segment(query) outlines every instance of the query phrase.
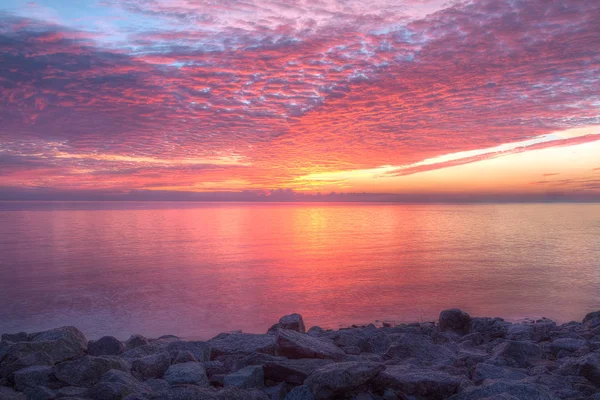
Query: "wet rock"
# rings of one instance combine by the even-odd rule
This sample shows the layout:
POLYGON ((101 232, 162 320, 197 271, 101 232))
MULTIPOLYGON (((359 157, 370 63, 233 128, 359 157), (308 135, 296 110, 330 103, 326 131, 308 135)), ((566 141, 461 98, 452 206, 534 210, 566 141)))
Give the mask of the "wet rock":
POLYGON ((191 384, 203 387, 209 387, 209 381, 204 367, 201 363, 195 362, 188 362, 186 363, 171 365, 164 374, 164 378, 170 385, 185 384, 191 384))
POLYGON ((293 388, 286 396, 283 400, 315 400, 315 398, 308 386, 302 385, 303 386, 298 386, 293 388))
POLYGON ((280 329, 276 335, 277 353, 293 359, 304 358, 339 359, 343 359, 345 355, 343 351, 330 342, 303 334, 292 330, 280 329))
POLYGON ((388 349, 384 356, 385 359, 389 359, 402 360, 410 358, 415 358, 424 363, 452 363, 455 358, 455 354, 442 345, 434 344, 429 337, 417 334, 408 333, 402 334, 395 338, 392 344, 388 349))
POLYGON ((275 360, 266 362, 263 367, 265 379, 268 379, 277 382, 285 382, 296 385, 301 385, 311 373, 320 368, 333 363, 333 360, 323 359, 283 359, 281 360, 275 360))
POLYGON ((129 365, 123 360, 116 357, 110 356, 92 357, 94 356, 85 356, 76 360, 63 362, 54 366, 54 374, 58 380, 71 386, 90 387, 98 383, 104 374, 111 370, 129 371, 129 365))
POLYGON ((542 352, 540 347, 534 343, 521 341, 513 341, 509 340, 500 344, 493 349, 494 361, 520 367, 526 367, 531 366, 534 361, 541 359, 542 352))
POLYGON ((383 364, 375 363, 342 362, 328 365, 315 370, 308 378, 305 383, 309 388, 316 399, 327 399, 342 395, 357 389, 368 383, 372 380, 385 368, 383 364))
POLYGON ((449 331, 464 335, 469 333, 471 329, 472 321, 470 315, 464 312, 459 309, 449 309, 441 312, 439 318, 439 324, 441 331, 449 331))
POLYGON ((87 350, 88 354, 92 356, 113 355, 119 355, 125 351, 125 347, 119 340, 114 337, 110 336, 105 336, 96 341, 89 341, 87 350))
POLYGON ((266 335, 242 333, 235 333, 221 336, 221 335, 208 341, 211 351, 211 360, 213 360, 219 356, 223 355, 244 354, 260 353, 275 354, 275 341, 273 335, 266 335))
POLYGON ((134 349, 138 347, 143 346, 150 344, 150 342, 148 339, 141 335, 132 335, 125 343, 125 348, 128 350, 134 349))
POLYGON ((449 398, 449 400, 475 400, 508 399, 547 400, 558 400, 545 386, 534 384, 529 384, 514 382, 496 381, 487 385, 467 388, 464 391, 449 398))
POLYGON ((224 381, 223 382, 225 387, 236 387, 245 389, 252 388, 262 388, 264 381, 264 375, 262 366, 252 365, 254 366, 248 366, 237 371, 224 377, 224 381))
POLYGON ((138 378, 144 380, 152 378, 161 378, 171 363, 171 356, 167 351, 136 359, 131 360, 131 366, 132 374, 138 378))
POLYGON ((202 362, 209 361, 211 358, 211 350, 210 346, 206 342, 198 341, 183 341, 177 340, 167 345, 166 350, 170 353, 172 357, 175 357, 179 352, 184 351, 190 352, 194 356, 195 360, 202 362))
POLYGON ((441 371, 423 370, 409 366, 401 365, 396 366, 389 366, 376 377, 374 384, 382 391, 389 388, 397 392, 416 397, 435 400, 448 398, 457 392, 461 383, 461 379, 441 371))
POLYGON ((476 384, 480 384, 486 380, 495 380, 499 379, 504 380, 520 380, 525 378, 529 375, 525 369, 520 369, 483 363, 478 363, 471 373, 471 378, 476 384))
POLYGON ((86 391, 83 397, 101 400, 120 400, 129 395, 136 394, 150 397, 152 392, 149 386, 142 383, 137 380, 129 373, 119 370, 111 370, 102 376, 101 381, 86 391))

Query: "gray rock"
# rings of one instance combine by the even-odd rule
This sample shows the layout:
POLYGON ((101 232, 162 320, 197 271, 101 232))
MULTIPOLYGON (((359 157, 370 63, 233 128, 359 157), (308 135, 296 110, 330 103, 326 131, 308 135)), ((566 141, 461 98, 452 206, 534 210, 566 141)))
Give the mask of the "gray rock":
POLYGON ((187 351, 178 351, 176 355, 174 356, 172 360, 172 364, 177 364, 187 362, 194 362, 198 361, 191 352, 187 351))
POLYGON ((313 336, 318 336, 316 337, 323 335, 326 331, 321 328, 322 327, 316 326, 312 326, 307 332, 308 335, 313 336))
POLYGON ((244 389, 253 388, 261 388, 264 383, 264 379, 263 366, 254 365, 252 366, 248 366, 237 371, 224 377, 224 381, 223 382, 225 387, 235 387, 244 389))
POLYGON ((139 358, 155 354, 166 351, 167 346, 170 342, 165 341, 161 340, 156 340, 144 345, 138 346, 126 351, 120 355, 121 358, 130 359, 139 358))
POLYGON ((233 333, 235 334, 220 335, 208 341, 211 351, 211 360, 213 360, 219 356, 223 355, 246 354, 258 353, 275 354, 275 341, 273 335, 266 335, 242 333, 233 333))
POLYGON ((42 366, 36 365, 15 371, 14 376, 15 388, 20 391, 23 391, 27 388, 33 388, 39 386, 44 386, 52 389, 56 389, 64 385, 57 380, 53 373, 53 368, 50 366, 42 366))
POLYGON ((85 392, 83 397, 101 400, 120 400, 129 395, 133 394, 137 394, 145 396, 151 396, 152 394, 150 387, 138 381, 129 373, 119 370, 111 370, 102 376, 101 381, 85 392))
POLYGON ((540 347, 533 343, 522 341, 513 341, 509 340, 500 344, 493 349, 493 356, 496 361, 503 361, 498 359, 503 359, 508 365, 512 365, 520 367, 526 367, 531 366, 533 362, 541 359, 542 352, 540 347))
POLYGON ((99 357, 85 356, 84 357, 71 361, 62 362, 54 366, 54 373, 57 379, 71 386, 91 387, 99 382, 105 373, 111 370, 129 371, 129 365, 123 360, 113 356, 103 356, 99 357))
POLYGON ((488 318, 486 317, 480 318, 472 318, 471 332, 478 332, 482 334, 485 340, 491 340, 499 338, 503 338, 507 336, 508 330, 507 326, 510 325, 500 318, 488 318))
POLYGON ((159 398, 167 398, 169 393, 170 387, 169 383, 163 379, 157 379, 151 378, 144 382, 152 391, 154 397, 159 398))
POLYGON ((17 392, 13 389, 9 387, 1 386, 0 387, 0 399, 5 400, 27 400, 25 394, 17 392))
POLYGON ((368 338, 365 347, 365 351, 368 352, 382 355, 386 353, 388 349, 392 342, 388 335, 383 332, 380 332, 368 338))
POLYGON ((556 324, 554 321, 544 318, 533 321, 526 321, 516 324, 510 325, 506 337, 511 340, 523 341, 524 340, 530 340, 538 342, 552 338, 550 333, 556 329, 556 324))
POLYGON ((460 379, 445 372, 428 370, 421 370, 412 366, 400 365, 395 366, 389 366, 376 377, 374 385, 382 391, 389 388, 401 393, 422 398, 434 400, 447 398, 457 392, 461 383, 460 379))
POLYGON ((600 353, 590 353, 576 359, 567 360, 567 363, 560 367, 559 373, 566 375, 574 375, 581 376, 585 378, 595 385, 600 386, 600 353))
POLYGON ((55 352, 57 353, 47 351, 50 356, 57 362, 72 358, 83 356, 87 350, 88 343, 84 334, 76 328, 71 326, 66 326, 46 331, 31 335, 32 342, 61 342, 64 346, 65 349, 55 352), (63 354, 67 348, 69 350, 67 354, 63 354))
POLYGON ((560 338, 553 341, 547 346, 549 351, 555 354, 559 353, 561 351, 574 352, 585 346, 587 342, 583 339, 567 338, 560 338))
POLYGON ((129 350, 142 346, 148 345, 150 342, 148 339, 141 335, 133 335, 125 342, 125 346, 127 350, 129 350))
POLYGON ((333 360, 323 359, 283 359, 281 360, 275 360, 266 362, 263 367, 265 379, 271 380, 277 382, 285 382, 296 385, 301 385, 311 373, 324 366, 333 363, 333 360))
POLYGON ((218 400, 269 400, 269 398, 262 390, 256 389, 243 389, 232 387, 227 387, 217 391, 216 393, 218 400))
POLYGON ((219 396, 215 390, 207 388, 203 388, 195 385, 178 385, 169 389, 167 398, 170 400, 219 400, 219 396))
POLYGON ((203 387, 209 387, 209 381, 204 367, 201 363, 195 362, 188 362, 186 363, 171 365, 164 374, 164 378, 170 385, 185 384, 191 384, 203 387))
POLYGON ((286 383, 281 382, 276 385, 264 388, 263 390, 270 400, 283 400, 286 396, 288 392, 286 383))
POLYGON ((528 375, 526 369, 520 369, 483 363, 478 363, 471 373, 471 378, 476 384, 480 384, 486 380, 520 380, 526 378, 528 375))
POLYGON ((302 316, 299 314, 295 313, 293 314, 287 315, 280 318, 279 323, 279 328, 293 330, 302 333, 306 333, 304 322, 302 316))
POLYGON ((56 391, 56 398, 66 398, 70 397, 72 398, 83 397, 85 392, 89 389, 88 388, 71 386, 68 386, 60 388, 56 391))
POLYGON ((469 333, 471 329, 472 321, 470 315, 464 312, 459 309, 449 309, 441 312, 439 318, 439 324, 441 331, 449 331, 464 335, 469 333))
POLYGON ((131 363, 131 370, 133 375, 138 378, 144 380, 152 378, 161 378, 171 364, 171 355, 167 352, 161 352, 159 353, 132 360, 131 363))
POLYGON ((211 360, 211 349, 208 343, 200 341, 182 341, 178 340, 172 342, 167 345, 166 350, 170 353, 173 358, 176 357, 179 352, 184 351, 190 352, 194 357, 196 361, 203 362, 211 360))
POLYGON ((125 349, 125 347, 119 340, 114 337, 110 336, 105 336, 96 341, 89 341, 87 350, 88 354, 93 356, 110 355, 119 355, 123 353, 125 349))
POLYGON ((279 329, 276 335, 277 353, 293 359, 302 358, 343 359, 345 355, 343 351, 330 342, 303 334, 295 331, 284 329, 279 329))
POLYGON ((315 400, 315 398, 312 393, 308 386, 302 385, 303 386, 298 386, 293 388, 286 396, 283 400, 315 400))
POLYGON ((255 354, 246 355, 236 359, 235 363, 233 363, 232 372, 243 368, 252 365, 259 365, 263 366, 270 362, 274 362, 278 361, 287 360, 285 357, 279 356, 275 356, 267 354, 261 353, 253 353, 255 354))
POLYGON ((477 400, 508 399, 547 400, 558 400, 545 386, 534 384, 527 384, 515 382, 496 381, 487 385, 467 388, 464 391, 449 398, 449 400, 477 400))
MULTIPOLYGON (((12 359, 15 360, 9 363, 7 361, 0 369, 0 377, 7 378, 11 378, 14 372, 27 367, 34 366, 52 366, 54 362, 51 356, 47 353, 43 351, 39 351, 28 354, 25 354, 20 357, 15 359, 9 356, 6 357, 5 361, 12 359)), ((20 343, 15 344, 19 345, 20 343)))
POLYGON ((49 388, 42 386, 35 387, 28 387, 24 389, 24 393, 28 400, 52 400, 56 398, 56 392, 49 388))
POLYGON ((327 399, 346 394, 365 385, 375 378, 384 368, 383 364, 374 363, 342 362, 327 365, 316 370, 309 376, 305 383, 309 388, 316 399, 327 399))
POLYGON ((429 363, 443 363, 445 364, 452 363, 456 357, 454 353, 447 348, 441 345, 434 344, 428 336, 418 334, 404 333, 394 338, 394 341, 385 354, 383 358, 390 359, 402 360, 410 358, 417 358, 420 362, 429 363))
POLYGON ((600 311, 597 311, 593 312, 587 313, 582 322, 585 324, 595 319, 600 319, 600 311))
POLYGON ((25 332, 21 332, 17 333, 8 334, 10 333, 8 333, 2 334, 1 339, 2 340, 13 342, 16 342, 29 341, 29 336, 30 335, 25 332))

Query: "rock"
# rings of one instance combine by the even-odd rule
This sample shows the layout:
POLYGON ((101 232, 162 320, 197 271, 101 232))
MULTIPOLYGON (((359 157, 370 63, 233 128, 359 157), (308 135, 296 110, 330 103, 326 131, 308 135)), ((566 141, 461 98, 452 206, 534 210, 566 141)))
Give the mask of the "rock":
POLYGON ((287 386, 285 383, 281 382, 276 385, 264 388, 264 393, 268 396, 270 400, 283 400, 287 394, 288 393, 287 386))
POLYGON ((208 341, 211 351, 211 360, 213 360, 219 356, 223 355, 260 353, 275 354, 275 341, 273 335, 266 335, 242 333, 236 333, 219 336, 208 341))
POLYGON ((280 318, 279 323, 279 328, 284 329, 293 330, 302 333, 306 333, 304 322, 302 316, 299 314, 295 313, 293 314, 287 315, 280 318))
POLYGON ((261 388, 264 382, 264 378, 263 367, 255 365, 253 366, 248 366, 237 371, 224 377, 224 387, 236 387, 244 389, 253 388, 261 388))
POLYGON ((203 387, 209 387, 209 381, 204 367, 201 363, 195 362, 188 362, 186 363, 171 365, 164 374, 164 378, 170 385, 185 384, 191 384, 203 387))
POLYGON ((131 360, 131 369, 134 376, 142 380, 153 378, 161 378, 171 364, 171 356, 167 351, 136 359, 131 360))
POLYGON ((271 380, 277 382, 285 382, 296 385, 301 385, 311 373, 324 366, 333 363, 333 360, 323 359, 284 359, 265 362, 263 367, 265 379, 271 380))
POLYGON ((36 365, 15 371, 14 376, 15 388, 20 391, 25 391, 26 388, 33 388, 39 386, 44 386, 52 389, 56 389, 64 385, 57 380, 53 373, 53 368, 50 366, 42 366, 36 365))
POLYGON ((168 394, 170 387, 169 383, 163 379, 156 379, 152 378, 145 381, 144 383, 151 389, 153 393, 156 398, 164 398, 168 397, 168 394))
POLYGON ((100 382, 95 385, 84 393, 83 397, 101 400, 120 400, 129 395, 134 394, 145 396, 151 396, 152 394, 150 387, 138 381, 129 373, 119 370, 111 370, 102 376, 100 382))
POLYGON ((516 340, 521 341, 526 340, 530 340, 538 342, 550 339, 552 330, 553 332, 556 328, 556 324, 554 321, 544 318, 533 321, 526 321, 521 323, 510 325, 506 337, 510 340, 516 340))
POLYGON ((595 385, 600 387, 600 353, 590 353, 576 359, 570 359, 567 363, 560 367, 559 372, 564 375, 573 375, 582 376, 595 385))
POLYGON ((172 360, 172 364, 175 364, 187 362, 193 361, 191 362, 196 362, 198 361, 191 352, 187 351, 178 351, 176 355, 174 356, 172 360))
POLYGON ((402 360, 410 358, 417 358, 420 362, 429 363, 452 363, 455 358, 455 354, 447 348, 441 345, 434 344, 429 337, 418 334, 407 333, 398 335, 383 357, 386 359, 391 359, 402 360))
POLYGON ((560 338, 551 342, 547 347, 550 352, 556 354, 562 351, 570 352, 571 353, 576 351, 585 346, 587 342, 583 339, 567 338, 560 338))
POLYGON ((503 319, 499 318, 486 318, 488 317, 480 318, 472 318, 471 332, 478 332, 482 334, 485 340, 489 341, 494 339, 507 337, 506 336, 508 332, 507 324, 503 319))
POLYGON ((392 342, 388 335, 382 332, 380 332, 368 338, 368 339, 365 345, 365 351, 368 352, 382 355, 386 353, 388 349, 392 342))
POLYGON ((88 354, 92 356, 113 355, 119 355, 125 351, 125 347, 119 340, 114 337, 110 336, 105 336, 96 341, 89 341, 87 350, 88 354))
POLYGON ((20 333, 6 334, 2 334, 1 339, 2 340, 13 342, 16 342, 29 341, 29 336, 30 335, 25 332, 18 332, 20 333))
POLYGON ((493 358, 498 361, 499 357, 508 364, 520 367, 527 367, 532 365, 532 362, 541 359, 542 352, 540 347, 533 343, 521 341, 513 341, 509 340, 500 344, 493 349, 493 358))
POLYGON ((267 363, 272 362, 287 360, 285 357, 277 356, 261 353, 256 353, 248 355, 237 358, 231 369, 232 372, 236 371, 248 366, 253 365, 259 365, 263 366, 267 363))
POLYGON ((345 353, 333 344, 327 341, 309 336, 295 331, 283 329, 279 329, 276 335, 277 353, 292 359, 303 358, 341 359, 344 359, 345 353))
POLYGON ((316 370, 309 376, 305 383, 309 388, 316 399, 328 399, 343 395, 359 388, 373 380, 384 368, 383 364, 374 363, 342 362, 327 365, 316 370))
POLYGON ((129 365, 123 360, 113 356, 103 356, 99 357, 87 356, 71 361, 65 361, 54 366, 54 373, 57 379, 71 386, 90 387, 98 383, 105 373, 111 370, 129 371, 129 365))
POLYGON ((5 400, 27 400, 25 394, 17 392, 13 389, 9 387, 1 386, 0 387, 0 399, 5 400))
MULTIPOLYGON (((8 378, 12 378, 12 375, 14 372, 27 367, 34 366, 51 366, 55 363, 52 358, 49 354, 43 351, 39 351, 30 354, 26 354, 19 358, 14 359, 14 361, 5 364, 0 370, 0 377, 8 378)), ((11 359, 8 355, 6 358, 11 359)))
POLYGON ((66 342, 59 340, 53 341, 20 342, 12 344, 7 350, 4 359, 0 365, 4 366, 26 356, 37 353, 39 354, 44 353, 55 362, 59 362, 80 357, 84 355, 83 351, 77 348, 74 348, 66 342))
MULTIPOLYGON (((593 312, 587 313, 583 320, 583 324, 585 324, 595 319, 600 319, 600 311, 597 311, 593 312)), ((4 335, 3 338, 4 340, 4 335)))
POLYGON ((128 350, 134 349, 138 347, 143 346, 150 344, 149 340, 143 336, 141 335, 132 335, 125 343, 125 348, 128 350))
POLYGON ((313 336, 318 336, 316 337, 323 335, 326 331, 321 328, 322 327, 316 326, 312 326, 307 332, 308 335, 313 336))
POLYGON ((219 398, 216 391, 207 388, 203 388, 195 385, 177 385, 176 387, 171 387, 166 398, 170 400, 219 400, 219 398))
POLYGON ((57 362, 63 361, 70 358, 76 358, 84 355, 87 350, 88 343, 84 334, 76 328, 71 326, 65 326, 60 328, 49 330, 32 335, 31 342, 52 342, 50 343, 60 342, 64 345, 64 349, 56 352, 46 350, 51 357, 57 362))
POLYGON ((527 384, 515 382, 496 381, 487 385, 472 387, 466 389, 460 393, 449 398, 449 400, 481 400, 504 399, 551 400, 558 400, 545 386, 534 384, 527 384))
POLYGON ((457 333, 463 335, 470 333, 472 322, 470 315, 464 312, 459 309, 449 309, 441 312, 439 318, 439 324, 441 331, 449 331, 457 333))
POLYGON ((404 365, 399 365, 395 366, 389 366, 376 377, 374 385, 382 391, 388 388, 393 389, 394 391, 409 395, 433 400, 440 399, 444 399, 456 393, 461 383, 460 379, 442 371, 424 370, 404 365))
POLYGON ((315 400, 315 398, 312 393, 308 386, 302 385, 303 386, 298 386, 293 388, 286 396, 283 400, 315 400))
POLYGON ((471 378, 476 384, 480 384, 486 380, 520 380, 526 378, 528 375, 526 370, 483 363, 478 363, 471 373, 471 378))
POLYGON ((83 397, 84 393, 89 389, 87 388, 71 386, 67 386, 65 387, 59 388, 56 392, 56 398, 66 398, 64 397, 76 398, 83 397))
POLYGON ((232 387, 228 387, 216 392, 217 398, 220 400, 269 400, 269 398, 262 390, 256 389, 243 389, 232 387))
POLYGON ((190 352, 197 361, 201 362, 205 362, 211 360, 211 349, 208 343, 200 341, 182 341, 178 340, 172 342, 167 345, 166 350, 170 353, 173 358, 175 358, 179 352, 184 351, 190 352))
POLYGON ((52 400, 56 398, 56 392, 49 388, 42 386, 35 387, 29 387, 25 388, 24 393, 28 400, 52 400))

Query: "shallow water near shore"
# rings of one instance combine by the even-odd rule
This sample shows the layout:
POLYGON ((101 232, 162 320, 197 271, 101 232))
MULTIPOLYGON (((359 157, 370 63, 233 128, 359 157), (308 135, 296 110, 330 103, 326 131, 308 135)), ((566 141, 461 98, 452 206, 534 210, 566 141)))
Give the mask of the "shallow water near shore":
POLYGON ((38 331, 64 325, 77 325, 90 339, 109 334, 123 339, 136 332, 151 337, 170 334, 191 338, 207 338, 224 331, 265 332, 281 315, 299 311, 309 326, 336 327, 379 320, 401 322, 436 320, 440 310, 456 306, 475 316, 501 316, 510 320, 543 315, 561 322, 580 320, 586 312, 600 309, 600 204, 492 204, 468 205, 324 204, 170 203, 0 202, 0 332, 38 331))

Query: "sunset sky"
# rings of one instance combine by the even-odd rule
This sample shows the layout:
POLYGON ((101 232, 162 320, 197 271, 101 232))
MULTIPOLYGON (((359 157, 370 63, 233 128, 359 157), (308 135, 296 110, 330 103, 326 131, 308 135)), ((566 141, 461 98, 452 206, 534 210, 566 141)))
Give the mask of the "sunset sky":
POLYGON ((257 191, 267 195, 282 189, 309 194, 336 192, 403 195, 532 198, 600 199, 600 1, 582 0, 359 0, 3 0, 0 4, 0 199, 37 198, 75 198, 82 193, 92 197, 101 194, 257 191))

